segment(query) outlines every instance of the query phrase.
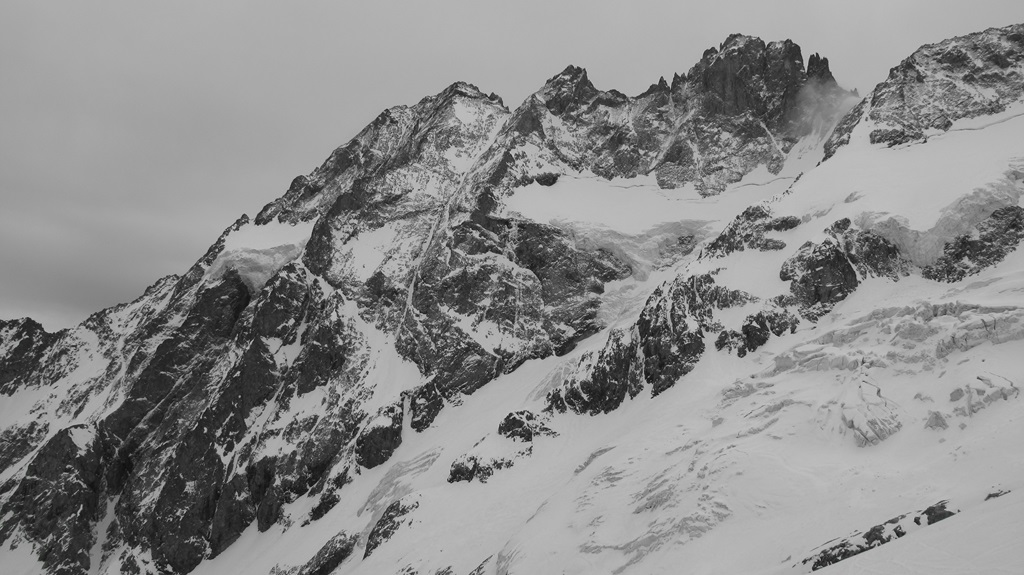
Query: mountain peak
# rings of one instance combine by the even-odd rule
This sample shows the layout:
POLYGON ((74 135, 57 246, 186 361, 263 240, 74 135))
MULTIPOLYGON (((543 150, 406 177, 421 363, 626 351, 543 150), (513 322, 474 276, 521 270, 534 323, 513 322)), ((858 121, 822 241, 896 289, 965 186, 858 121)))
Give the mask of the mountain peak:
POLYGON ((597 91, 589 79, 587 69, 570 64, 558 74, 548 79, 541 91, 550 90, 560 90, 567 86, 571 89, 575 89, 579 86, 586 90, 590 90, 597 91))
POLYGON ((497 96, 491 97, 486 94, 473 84, 462 81, 456 81, 451 84, 435 95, 425 97, 419 102, 422 104, 429 104, 433 102, 439 105, 445 105, 452 102, 459 97, 472 99, 496 101, 497 96))
POLYGON ((671 89, 663 75, 656 84, 650 84, 649 88, 639 95, 638 98, 642 98, 648 96, 661 93, 668 93, 671 89))
POLYGON ((807 74, 808 78, 813 78, 823 81, 834 82, 835 80, 830 70, 828 58, 822 57, 817 53, 813 53, 808 59, 807 68, 807 74))
POLYGON ((549 79, 538 93, 542 98, 549 110, 556 115, 560 115, 566 111, 591 100, 600 93, 589 79, 587 72, 584 68, 573 65, 569 65, 560 73, 549 79))
MULTIPOLYGON (((470 83, 456 82, 414 104, 389 108, 251 221, 243 214, 186 273, 161 279, 135 301, 98 312, 74 328, 50 335, 29 319, 0 322, 0 565, 31 575, 243 573, 533 573, 596 570, 627 575, 672 571, 684 557, 719 572, 807 573, 977 505, 1011 510, 996 528, 971 519, 962 530, 1010 534, 1002 540, 971 538, 971 548, 1012 552, 1022 464, 1013 454, 1024 439, 1018 358, 1024 347, 1024 310, 1019 299, 1024 263, 1024 168, 1020 164, 1024 101, 1024 26, 957 38, 916 51, 845 120, 858 129, 849 152, 821 164, 826 137, 851 102, 818 52, 805 61, 797 44, 733 33, 684 74, 660 79, 638 98, 595 88, 583 67, 569 65, 512 112, 470 83), (909 483, 943 503, 922 509, 901 494, 909 483), (928 142, 889 151, 881 145, 919 136, 928 142), (725 553, 739 535, 753 541, 745 553, 725 553), (850 488, 858 492, 858 513, 849 513, 850 488)), ((987 559, 985 572, 1023 572, 987 559)))
POLYGON ((571 78, 580 78, 578 77, 586 78, 587 72, 585 68, 570 64, 569 64, 559 74, 552 78, 552 80, 562 77, 571 78))
POLYGON ((753 42, 763 44, 764 42, 759 37, 747 35, 740 33, 734 33, 729 35, 721 45, 720 44, 719 52, 725 52, 731 48, 742 48, 749 42, 753 42))

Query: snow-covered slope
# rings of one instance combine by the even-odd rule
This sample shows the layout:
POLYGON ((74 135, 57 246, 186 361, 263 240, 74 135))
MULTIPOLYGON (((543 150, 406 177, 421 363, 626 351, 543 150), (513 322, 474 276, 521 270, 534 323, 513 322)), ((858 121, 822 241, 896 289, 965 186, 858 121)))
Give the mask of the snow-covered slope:
POLYGON ((99 312, 74 329, 50 335, 29 319, 0 323, 0 553, 4 573, 403 573, 408 574, 661 573, 802 573, 824 567, 839 572, 1021 572, 1024 560, 1012 546, 1024 533, 1021 521, 1024 353, 1024 135, 1024 26, 1017 25, 922 47, 856 108, 817 54, 805 65, 797 45, 734 35, 671 84, 662 81, 635 98, 594 88, 581 69, 570 66, 515 110, 461 82, 413 106, 391 108, 254 218, 241 217, 186 274, 162 279, 135 302, 99 312))

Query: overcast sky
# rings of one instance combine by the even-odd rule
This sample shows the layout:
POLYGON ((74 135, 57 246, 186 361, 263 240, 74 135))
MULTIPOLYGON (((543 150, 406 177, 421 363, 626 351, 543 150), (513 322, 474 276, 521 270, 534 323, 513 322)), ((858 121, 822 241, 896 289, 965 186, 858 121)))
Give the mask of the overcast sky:
POLYGON ((459 79, 500 94, 512 109, 570 62, 587 68, 596 87, 638 94, 661 77, 687 71, 706 49, 736 31, 770 40, 793 39, 806 57, 817 51, 828 58, 838 82, 866 93, 917 46, 977 30, 1024 21, 1024 3, 1019 0, 958 2, 930 0, 734 2, 486 1, 266 2, 262 1, 72 2, 2 0, 0 12, 0 318, 31 316, 52 330, 77 323, 93 311, 135 298, 158 277, 185 271, 241 212, 253 215, 266 203, 283 193, 294 176, 310 171, 386 107, 413 103, 459 79))

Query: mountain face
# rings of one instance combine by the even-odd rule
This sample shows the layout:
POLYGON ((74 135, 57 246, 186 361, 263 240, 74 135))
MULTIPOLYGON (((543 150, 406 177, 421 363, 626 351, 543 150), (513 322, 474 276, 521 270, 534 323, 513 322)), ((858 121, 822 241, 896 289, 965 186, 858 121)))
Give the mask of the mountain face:
POLYGON ((862 102, 836 84, 825 57, 804 58, 798 45, 733 34, 689 70, 634 97, 595 88, 584 69, 569 66, 514 110, 469 84, 457 83, 415 105, 390 108, 252 219, 242 215, 185 274, 160 279, 135 301, 98 312, 74 328, 51 334, 29 318, 0 323, 0 559, 12 573, 400 573, 659 572, 687 564, 706 571, 792 573, 884 557, 880 545, 926 563, 932 523, 945 520, 953 536, 989 522, 992 568, 1024 567, 998 545, 1023 535, 1009 510, 1022 510, 1021 414, 1024 240, 1024 24, 925 45, 897 66, 862 102))

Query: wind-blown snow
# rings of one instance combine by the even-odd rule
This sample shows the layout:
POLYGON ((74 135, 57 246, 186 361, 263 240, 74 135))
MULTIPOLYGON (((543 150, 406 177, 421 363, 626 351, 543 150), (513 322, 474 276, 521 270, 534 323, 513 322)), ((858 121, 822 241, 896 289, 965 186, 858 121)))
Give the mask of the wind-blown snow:
POLYGON ((228 234, 224 243, 224 251, 228 252, 241 249, 262 250, 288 245, 302 244, 309 238, 315 222, 311 221, 294 224, 272 221, 262 225, 257 225, 253 223, 246 224, 228 234))
POLYGON ((280 269, 300 256, 310 236, 314 223, 313 221, 295 224, 273 221, 263 225, 249 223, 229 233, 225 239, 222 251, 206 272, 205 280, 218 280, 227 270, 236 270, 251 288, 257 291, 280 269))

